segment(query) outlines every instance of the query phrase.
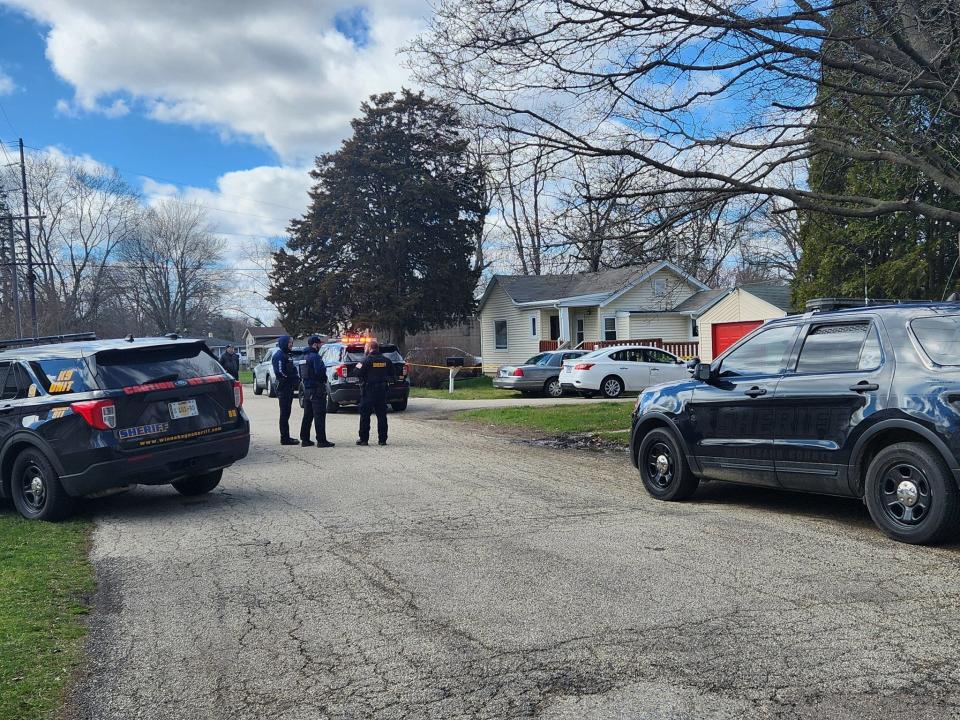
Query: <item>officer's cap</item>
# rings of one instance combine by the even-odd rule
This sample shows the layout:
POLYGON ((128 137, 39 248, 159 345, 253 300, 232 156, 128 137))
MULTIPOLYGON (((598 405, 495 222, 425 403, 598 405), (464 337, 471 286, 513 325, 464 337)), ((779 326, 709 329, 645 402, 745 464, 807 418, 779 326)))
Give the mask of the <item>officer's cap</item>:
POLYGON ((321 338, 315 335, 312 335, 308 340, 308 346, 311 346, 315 344, 320 343, 322 342, 321 338))

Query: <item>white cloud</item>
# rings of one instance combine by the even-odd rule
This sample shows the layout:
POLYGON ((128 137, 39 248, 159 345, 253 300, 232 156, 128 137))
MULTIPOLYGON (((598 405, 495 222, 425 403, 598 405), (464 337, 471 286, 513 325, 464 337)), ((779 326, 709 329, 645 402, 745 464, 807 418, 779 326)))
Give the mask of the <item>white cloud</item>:
POLYGON ((207 0, 203 2, 139 0, 0 0, 0 4, 16 7, 49 27, 46 54, 55 71, 75 88, 75 96, 67 107, 114 116, 127 112, 133 104, 159 121, 213 126, 226 135, 249 138, 273 148, 287 163, 298 164, 333 146, 349 133, 349 120, 357 114, 360 101, 374 93, 395 90, 411 83, 395 52, 423 28, 428 0, 375 0, 364 4, 363 16, 370 28, 361 47, 336 29, 338 14, 358 10, 349 0, 281 0, 269 4, 260 0, 207 0))
POLYGON ((12 94, 16 89, 17 87, 12 78, 1 69, 0 70, 0 96, 12 94))
POLYGON ((246 170, 227 173, 218 178, 215 190, 192 187, 180 187, 143 177, 143 190, 146 203, 154 205, 165 200, 191 203, 203 207, 214 232, 222 236, 225 250, 224 259, 227 266, 234 269, 230 303, 234 314, 239 307, 246 313, 268 319, 276 315, 276 308, 264 299, 269 287, 265 271, 269 264, 269 248, 285 236, 290 220, 301 216, 306 212, 309 200, 307 193, 312 184, 307 167, 262 166, 246 170))

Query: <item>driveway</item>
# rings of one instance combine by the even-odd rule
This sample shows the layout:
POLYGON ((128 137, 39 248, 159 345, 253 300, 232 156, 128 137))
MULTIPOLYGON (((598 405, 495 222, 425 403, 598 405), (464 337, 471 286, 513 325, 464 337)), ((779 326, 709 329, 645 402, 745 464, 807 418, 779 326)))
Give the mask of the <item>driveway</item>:
POLYGON ((919 548, 891 543, 874 530, 861 503, 710 484, 688 504, 656 503, 643 494, 623 454, 576 453, 510 443, 468 427, 436 420, 435 403, 412 401, 409 413, 393 415, 390 446, 355 448, 356 413, 328 417, 334 450, 282 448, 276 443, 276 401, 247 398, 256 434, 249 459, 228 472, 220 490, 200 499, 181 498, 168 488, 148 488, 88 504, 97 523, 92 554, 100 580, 89 642, 89 670, 77 687, 70 716, 92 720, 309 720, 324 718, 565 718, 632 719, 778 718, 939 719, 960 716, 960 553, 957 548, 919 548))

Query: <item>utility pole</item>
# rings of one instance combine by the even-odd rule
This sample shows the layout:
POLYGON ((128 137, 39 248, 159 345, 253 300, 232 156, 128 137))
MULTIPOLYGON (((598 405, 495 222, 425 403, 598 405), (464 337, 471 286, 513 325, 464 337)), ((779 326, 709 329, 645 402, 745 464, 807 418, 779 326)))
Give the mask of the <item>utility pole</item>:
POLYGON ((22 188, 24 233, 26 248, 26 256, 28 291, 30 306, 33 337, 40 337, 38 324, 35 289, 35 279, 33 263, 31 234, 30 229, 30 219, 23 139, 19 138, 19 148, 22 188))
POLYGON ((12 215, 6 216, 10 247, 10 264, 12 293, 16 327, 17 339, 23 338, 21 310, 19 291, 19 281, 17 267, 16 243, 14 227, 14 219, 12 215))

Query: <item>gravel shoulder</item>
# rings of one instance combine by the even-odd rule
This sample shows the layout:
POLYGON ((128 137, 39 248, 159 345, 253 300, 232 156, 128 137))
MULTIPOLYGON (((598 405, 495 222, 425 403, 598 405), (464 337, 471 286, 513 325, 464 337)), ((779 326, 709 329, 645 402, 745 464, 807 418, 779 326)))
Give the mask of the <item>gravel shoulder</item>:
MULTIPOLYGON (((95 525, 92 557, 99 581, 88 646, 88 670, 75 691, 67 717, 88 720, 395 718, 806 718, 915 719, 960 717, 960 552, 957 547, 919 548, 890 543, 874 529, 861 503, 710 483, 689 504, 659 504, 643 494, 624 455, 543 448, 509 441, 493 432, 443 420, 457 402, 416 400, 408 412, 391 414, 391 445, 355 448, 357 414, 328 416, 333 450, 282 448, 276 444, 276 403, 264 397, 247 399, 255 433, 251 456, 227 473, 221 488, 207 497, 186 499, 167 488, 146 488, 88 505, 95 525)), ((491 407, 495 401, 477 401, 466 407, 491 407)))

